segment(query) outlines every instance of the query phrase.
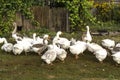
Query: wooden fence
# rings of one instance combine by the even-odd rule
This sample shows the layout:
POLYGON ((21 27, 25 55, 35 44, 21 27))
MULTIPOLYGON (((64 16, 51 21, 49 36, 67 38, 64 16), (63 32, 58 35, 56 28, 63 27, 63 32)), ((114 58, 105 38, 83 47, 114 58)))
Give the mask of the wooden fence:
MULTIPOLYGON (((39 6, 35 6, 31 8, 32 11, 34 15, 35 20, 36 20, 40 23, 40 27, 42 27, 55 31, 62 30, 60 31, 65 31, 69 32, 69 27, 68 14, 67 10, 64 8, 51 8, 48 6, 41 7, 39 6)), ((29 20, 27 20, 23 17, 22 17, 20 13, 17 13, 16 16, 16 21, 18 25, 18 26, 22 26, 24 30, 25 29, 28 30, 33 29, 36 27, 32 25, 29 20)))

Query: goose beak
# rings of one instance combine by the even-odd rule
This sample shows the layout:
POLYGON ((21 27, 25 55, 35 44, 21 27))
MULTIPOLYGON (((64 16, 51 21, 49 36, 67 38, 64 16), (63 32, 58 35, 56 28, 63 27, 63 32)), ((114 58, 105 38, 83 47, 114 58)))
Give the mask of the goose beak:
POLYGON ((107 49, 112 50, 113 50, 113 47, 111 47, 107 49))

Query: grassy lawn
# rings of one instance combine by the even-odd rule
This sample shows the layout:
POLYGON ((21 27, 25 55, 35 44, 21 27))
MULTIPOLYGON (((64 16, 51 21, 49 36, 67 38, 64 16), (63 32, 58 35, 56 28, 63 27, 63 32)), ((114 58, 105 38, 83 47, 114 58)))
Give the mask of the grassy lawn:
MULTIPOLYGON (((62 61, 57 60, 54 62, 52 63, 55 64, 51 66, 46 64, 41 61, 40 56, 34 53, 29 53, 27 56, 23 54, 16 56, 11 53, 7 53, 3 51, 0 50, 0 80, 120 80, 120 74, 119 76, 120 68, 120 67, 116 67, 115 64, 115 63, 112 58, 110 56, 105 59, 103 64, 98 63, 98 62, 93 54, 87 51, 84 52, 84 55, 79 55, 79 59, 77 60, 76 61, 74 57, 72 54, 68 53, 68 55, 65 61, 65 63, 60 62, 62 61)), ((105 38, 110 38, 116 41, 119 41, 120 37, 119 35, 115 36, 93 36, 93 41, 99 43, 100 43, 101 40, 105 38)))

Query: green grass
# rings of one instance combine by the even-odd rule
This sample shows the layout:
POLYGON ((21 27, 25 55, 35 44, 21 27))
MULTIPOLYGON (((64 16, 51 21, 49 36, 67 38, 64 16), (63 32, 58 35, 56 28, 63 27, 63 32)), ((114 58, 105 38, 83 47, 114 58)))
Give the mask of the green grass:
MULTIPOLYGON (((108 57, 105 59, 103 64, 100 64, 97 60, 93 54, 87 51, 84 52, 84 55, 79 55, 79 59, 77 60, 75 60, 75 58, 72 54, 68 53, 68 57, 66 58, 65 63, 63 63, 57 59, 55 62, 52 63, 55 64, 51 66, 44 63, 42 61, 38 55, 34 53, 29 53, 27 56, 23 54, 19 55, 16 56, 11 53, 7 53, 3 51, 0 50, 0 80, 120 80, 120 74, 119 76, 120 69, 119 69, 120 67, 116 67, 115 64, 115 63, 112 58, 113 57, 108 57)), ((117 36, 93 36, 93 41, 99 43, 100 43, 101 40, 105 38, 109 38, 113 39, 117 41, 119 41, 120 37, 119 35, 117 36)), ((79 35, 75 37, 80 37, 79 35)), ((67 33, 66 35, 68 35, 67 33)), ((68 37, 70 37, 69 35, 68 37)))
POLYGON ((91 31, 102 30, 112 31, 116 31, 120 30, 120 24, 113 21, 107 21, 109 22, 104 22, 100 24, 102 25, 98 24, 94 25, 90 25, 91 31))

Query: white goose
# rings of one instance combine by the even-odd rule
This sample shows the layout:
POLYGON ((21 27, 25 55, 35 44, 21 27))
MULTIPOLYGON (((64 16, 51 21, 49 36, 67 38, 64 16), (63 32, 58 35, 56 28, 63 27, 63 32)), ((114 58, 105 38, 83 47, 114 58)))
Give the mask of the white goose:
POLYGON ((62 50, 61 48, 59 53, 57 53, 57 58, 63 62, 65 61, 63 60, 65 60, 67 56, 67 52, 63 49, 62 50))
POLYGON ((120 47, 120 43, 118 43, 114 46, 116 47, 120 47))
MULTIPOLYGON (((20 51, 21 49, 21 45, 23 48, 24 53, 25 51, 25 55, 27 55, 27 53, 31 51, 32 44, 30 43, 34 40, 31 38, 23 38, 23 39, 19 41, 17 40, 16 39, 17 44, 16 42, 18 48, 20 44, 20 51)), ((21 50, 21 52, 22 52, 22 51, 21 50)))
POLYGON ((21 38, 23 37, 18 36, 17 33, 17 26, 16 22, 13 23, 14 29, 12 32, 12 38, 14 38, 17 43, 16 42, 13 46, 13 50, 12 50, 14 54, 14 55, 18 55, 22 53, 23 51, 23 45, 21 44, 23 39, 21 38))
POLYGON ((72 54, 75 55, 75 58, 78 59, 78 55, 83 53, 87 48, 86 42, 81 41, 77 41, 75 44, 70 46, 69 49, 72 54))
POLYGON ((16 43, 15 45, 14 43, 13 50, 14 55, 19 55, 23 52, 23 48, 22 44, 18 43, 16 43))
MULTIPOLYGON (((39 52, 40 53, 40 51, 43 52, 41 51, 43 48, 40 47, 43 47, 43 42, 45 42, 46 43, 46 39, 47 39, 48 35, 46 35, 44 36, 46 38, 42 43, 42 45, 40 44, 40 42, 36 40, 36 33, 33 33, 33 38, 29 38, 29 37, 23 37, 22 41, 19 41, 19 43, 23 46, 23 50, 27 56, 27 52, 30 52, 33 51, 37 53, 39 52), (39 47, 39 48, 38 48, 39 47), (40 49, 41 48, 41 49, 40 49)), ((43 40, 43 39, 42 39, 43 40)))
POLYGON ((55 61, 55 60, 57 56, 56 47, 57 47, 54 42, 52 46, 51 44, 48 49, 41 57, 41 59, 47 63, 47 64, 51 64, 52 66, 52 62, 55 61))
POLYGON ((86 42, 91 42, 92 41, 92 37, 89 30, 89 26, 86 26, 87 30, 85 37, 83 34, 82 39, 82 40, 86 42))
POLYGON ((105 49, 102 49, 95 51, 94 54, 100 63, 103 63, 103 61, 107 56, 108 53, 107 52, 105 49))
POLYGON ((58 43, 56 48, 55 46, 56 50, 55 48, 57 54, 57 58, 63 62, 64 64, 64 61, 67 56, 67 52, 62 48, 61 49, 59 44, 58 43))
POLYGON ((104 47, 110 50, 114 48, 113 47, 115 46, 115 41, 110 39, 103 39, 101 43, 103 47, 104 47))
POLYGON ((54 48, 56 52, 57 56, 57 58, 63 62, 64 64, 64 60, 65 60, 67 56, 67 53, 63 48, 62 49, 58 43, 57 46, 55 42, 52 43, 54 44, 49 44, 48 46, 48 50, 50 48, 54 48))
POLYGON ((120 46, 116 46, 112 49, 111 50, 112 54, 114 54, 118 52, 120 52, 120 46))
POLYGON ((88 51, 89 51, 93 53, 98 50, 104 49, 102 47, 96 43, 91 43, 87 42, 87 47, 88 51))
POLYGON ((59 30, 56 34, 56 35, 53 40, 53 43, 57 43, 60 37, 60 35, 63 33, 60 31, 59 30))
POLYGON ((7 52, 11 52, 13 48, 13 44, 12 43, 8 43, 6 39, 7 38, 2 38, 4 43, 1 48, 3 50, 7 52))
POLYGON ((5 38, 0 38, 0 43, 3 43, 5 38))
MULTIPOLYGON (((38 35, 36 38, 36 32, 35 34, 34 32, 33 37, 32 45, 39 44, 44 44, 44 41, 42 41, 46 38, 47 39, 49 38, 49 35, 47 34, 44 35, 43 38, 40 38, 38 35)), ((45 40, 45 44, 48 44, 48 40, 47 40, 45 40)))
POLYGON ((12 38, 14 38, 16 40, 22 40, 22 37, 18 36, 17 29, 17 25, 14 21, 13 26, 14 26, 14 30, 12 32, 12 38))
POLYGON ((120 65, 120 43, 117 43, 113 49, 111 49, 112 55, 110 56, 112 56, 114 61, 116 62, 116 67, 119 63, 120 65))
POLYGON ((13 53, 16 54, 21 54, 24 50, 26 56, 27 54, 27 53, 31 51, 31 47, 32 47, 31 43, 30 43, 26 41, 22 40, 22 41, 17 42, 19 43, 14 44, 13 49, 13 53))
POLYGON ((63 33, 60 31, 58 31, 54 39, 53 38, 53 42, 57 43, 58 44, 64 49, 68 49, 70 45, 71 40, 70 42, 67 38, 64 38, 59 36, 63 33))
POLYGON ((25 53, 26 56, 28 52, 32 52, 31 51, 32 46, 31 43, 24 41, 20 44, 23 46, 23 50, 25 53))
POLYGON ((100 63, 104 62, 103 61, 107 56, 108 52, 103 48, 99 45, 95 43, 91 43, 87 42, 87 46, 88 50, 94 54, 100 63))
POLYGON ((112 57, 113 55, 113 59, 117 64, 115 65, 120 64, 120 51, 118 52, 117 52, 111 55, 112 57))
POLYGON ((18 34, 12 34, 12 37, 16 42, 19 41, 17 42, 22 41, 22 37, 18 36, 16 35, 18 34))
POLYGON ((27 42, 29 42, 32 46, 32 44, 37 42, 38 43, 36 40, 36 33, 33 33, 32 38, 30 37, 26 37, 24 36, 22 40, 22 41, 27 42))
POLYGON ((76 43, 76 39, 72 38, 70 40, 70 45, 74 45, 76 43))
POLYGON ((13 22, 14 29, 12 33, 12 34, 16 34, 17 29, 17 25, 16 22, 13 22))
POLYGON ((41 54, 47 47, 49 36, 50 35, 44 35, 43 39, 42 40, 43 42, 37 44, 33 44, 32 47, 32 51, 34 51, 34 52, 39 54, 40 56, 41 54))
POLYGON ((29 40, 30 39, 25 38, 27 39, 23 38, 25 39, 19 40, 16 39, 16 42, 18 43, 14 44, 13 51, 14 54, 21 54, 24 50, 26 56, 28 51, 29 53, 31 50, 32 45, 29 40))

